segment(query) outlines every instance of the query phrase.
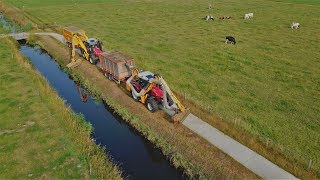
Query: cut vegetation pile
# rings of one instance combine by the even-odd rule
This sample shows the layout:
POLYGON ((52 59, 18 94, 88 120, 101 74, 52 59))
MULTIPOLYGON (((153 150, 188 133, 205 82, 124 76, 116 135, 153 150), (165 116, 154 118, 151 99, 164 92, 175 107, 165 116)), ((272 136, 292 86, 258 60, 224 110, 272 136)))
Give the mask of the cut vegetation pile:
POLYGON ((173 89, 182 97, 186 95, 187 103, 196 114, 213 125, 221 129, 282 166, 292 166, 293 163, 279 162, 278 154, 272 152, 282 152, 288 158, 307 169, 308 163, 312 160, 311 168, 320 171, 320 94, 319 32, 320 26, 320 4, 313 0, 252 1, 246 0, 213 1, 212 16, 217 17, 226 15, 234 17, 228 21, 218 20, 207 22, 200 19, 208 14, 208 1, 201 0, 197 1, 189 0, 183 1, 175 0, 135 1, 137 0, 113 1, 94 0, 90 1, 81 0, 76 3, 71 0, 47 1, 23 0, 4 0, 24 10, 25 14, 37 23, 65 26, 74 25, 86 30, 89 36, 93 36, 102 40, 106 49, 115 49, 131 56, 135 59, 138 66, 151 71, 161 73, 173 89), (224 45, 224 38, 229 35, 236 37, 238 43, 234 46, 224 45), (243 14, 249 12, 254 13, 254 18, 247 21, 243 21, 243 14), (291 30, 290 24, 297 21, 301 23, 301 28, 297 30, 291 30), (232 123, 236 124, 233 129, 228 128, 232 123), (272 151, 268 151, 266 148, 272 147, 272 151), (248 140, 253 135, 254 139, 248 140))
POLYGON ((107 179, 121 179, 121 174, 117 167, 112 164, 103 151, 91 140, 90 135, 92 129, 90 124, 86 124, 82 116, 73 113, 69 108, 64 105, 64 101, 52 90, 46 80, 39 75, 32 67, 27 60, 22 57, 18 50, 18 46, 9 39, 0 39, 0 88, 1 86, 0 96, 0 179, 52 178, 88 178, 93 177, 107 179))

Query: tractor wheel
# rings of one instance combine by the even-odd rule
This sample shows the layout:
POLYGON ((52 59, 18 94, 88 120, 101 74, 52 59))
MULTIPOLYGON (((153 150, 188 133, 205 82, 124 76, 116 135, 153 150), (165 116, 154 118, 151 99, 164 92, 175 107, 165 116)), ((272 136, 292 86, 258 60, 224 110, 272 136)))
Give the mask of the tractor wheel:
POLYGON ((108 78, 109 80, 113 80, 113 78, 111 74, 108 74, 108 78))
POLYGON ((89 61, 91 64, 95 64, 95 62, 92 57, 93 56, 89 56, 89 61))
POLYGON ((105 77, 106 77, 110 80, 112 80, 112 75, 111 75, 106 72, 104 73, 105 77))
POLYGON ((139 101, 139 97, 136 96, 132 90, 131 93, 132 91, 131 95, 132 93, 132 97, 135 101, 139 101))
POLYGON ((159 106, 158 108, 158 104, 155 99, 151 98, 149 99, 148 99, 147 103, 147 107, 150 112, 156 112, 154 111, 158 110, 159 106))

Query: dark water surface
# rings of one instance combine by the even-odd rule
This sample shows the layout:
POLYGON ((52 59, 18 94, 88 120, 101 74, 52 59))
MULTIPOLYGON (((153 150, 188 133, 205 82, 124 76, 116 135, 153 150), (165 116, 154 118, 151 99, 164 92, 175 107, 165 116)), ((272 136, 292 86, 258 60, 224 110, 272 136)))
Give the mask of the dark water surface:
POLYGON ((28 58, 29 58, 36 70, 40 72, 57 92, 71 107, 74 112, 83 114, 86 120, 90 122, 94 128, 92 136, 96 141, 96 143, 104 146, 115 163, 119 164, 126 178, 127 175, 129 179, 183 179, 182 173, 171 166, 165 158, 165 156, 148 141, 132 128, 131 128, 118 117, 116 117, 108 107, 101 100, 94 100, 89 94, 86 102, 83 102, 79 93, 81 91, 83 96, 85 96, 86 92, 72 80, 46 52, 39 48, 25 45, 21 45, 20 51, 28 58))

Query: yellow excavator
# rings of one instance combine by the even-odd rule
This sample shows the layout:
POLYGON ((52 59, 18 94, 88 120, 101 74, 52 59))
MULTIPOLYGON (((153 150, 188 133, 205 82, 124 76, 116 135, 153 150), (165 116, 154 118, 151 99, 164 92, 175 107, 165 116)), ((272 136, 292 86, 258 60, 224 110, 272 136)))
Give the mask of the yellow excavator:
POLYGON ((71 49, 71 63, 68 64, 67 67, 71 68, 76 66, 80 64, 81 60, 75 60, 75 55, 76 51, 85 59, 89 61, 92 64, 96 64, 99 59, 99 56, 102 52, 102 43, 98 40, 94 38, 88 38, 83 30, 74 26, 70 26, 63 29, 63 35, 65 42, 71 49))
POLYGON ((73 39, 71 45, 71 62, 68 64, 67 65, 68 68, 73 68, 79 65, 80 65, 81 61, 82 60, 78 59, 76 61, 75 56, 75 48, 74 37, 71 39, 73 39))
POLYGON ((166 82, 160 75, 154 74, 148 71, 141 72, 136 68, 132 66, 132 75, 126 82, 126 89, 130 92, 132 96, 135 101, 139 101, 144 104, 145 104, 147 108, 150 112, 154 112, 160 108, 160 109, 164 110, 167 114, 171 116, 173 122, 181 122, 190 114, 190 110, 185 108, 170 89, 166 82))

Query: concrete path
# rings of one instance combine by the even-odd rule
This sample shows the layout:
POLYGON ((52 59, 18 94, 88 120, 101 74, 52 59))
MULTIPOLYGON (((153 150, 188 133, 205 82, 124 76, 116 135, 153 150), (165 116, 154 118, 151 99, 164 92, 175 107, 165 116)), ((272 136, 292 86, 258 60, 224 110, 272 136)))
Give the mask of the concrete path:
POLYGON ((27 39, 31 33, 32 34, 37 35, 50 36, 54 37, 54 38, 63 43, 64 43, 64 39, 62 35, 57 33, 49 32, 45 32, 29 33, 23 32, 21 33, 16 33, 4 34, 0 34, 0 38, 11 37, 15 38, 17 40, 27 39))
POLYGON ((29 35, 29 33, 23 33, 25 32, 21 33, 17 33, 3 34, 0 35, 0 38, 11 37, 16 38, 14 39, 19 40, 26 39, 29 35))
POLYGON ((56 39, 62 43, 65 44, 64 38, 61 34, 50 32, 37 32, 39 33, 34 33, 35 35, 39 35, 50 36, 56 39))
POLYGON ((282 169, 268 160, 263 157, 255 152, 224 134, 222 132, 203 121, 191 113, 183 122, 184 125, 202 137, 221 150, 249 169, 261 177, 265 179, 296 179, 296 177, 282 169))
MULTIPOLYGON (((265 158, 243 145, 231 138, 194 115, 191 114, 181 123, 193 131, 230 156, 256 174, 261 177, 265 179, 296 179, 296 177, 282 169, 265 158)), ((42 35, 51 36, 64 44, 64 39, 62 35, 56 33, 48 32, 39 32, 33 34, 38 35, 42 35)), ((29 33, 18 33, 16 34, 12 34, 0 35, 0 38, 5 37, 12 36, 18 40, 22 39, 26 39, 29 35, 29 33)))

